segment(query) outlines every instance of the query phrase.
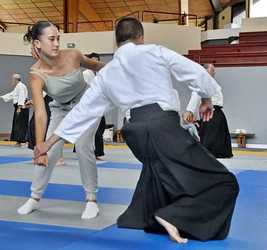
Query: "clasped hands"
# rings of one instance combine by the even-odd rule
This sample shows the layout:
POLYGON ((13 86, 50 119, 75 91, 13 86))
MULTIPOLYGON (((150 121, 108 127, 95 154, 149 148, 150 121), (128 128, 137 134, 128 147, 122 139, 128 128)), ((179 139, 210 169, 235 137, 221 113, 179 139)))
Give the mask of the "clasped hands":
POLYGON ((48 167, 49 161, 47 153, 46 152, 52 147, 47 143, 49 142, 45 141, 37 144, 34 148, 34 164, 40 165, 48 167))
MULTIPOLYGON (((213 116, 213 106, 211 100, 211 98, 202 98, 202 102, 199 108, 199 110, 200 118, 205 122, 209 121, 213 116)), ((184 114, 183 119, 186 124, 188 124, 193 123, 195 118, 192 112, 187 110, 184 114)))

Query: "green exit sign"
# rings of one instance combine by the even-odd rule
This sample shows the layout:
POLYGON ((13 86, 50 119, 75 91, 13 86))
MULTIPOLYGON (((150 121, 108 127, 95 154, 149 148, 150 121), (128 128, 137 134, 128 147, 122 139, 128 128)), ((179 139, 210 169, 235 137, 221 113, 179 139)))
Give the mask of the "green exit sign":
POLYGON ((75 44, 73 43, 67 43, 67 47, 70 48, 75 48, 75 44))

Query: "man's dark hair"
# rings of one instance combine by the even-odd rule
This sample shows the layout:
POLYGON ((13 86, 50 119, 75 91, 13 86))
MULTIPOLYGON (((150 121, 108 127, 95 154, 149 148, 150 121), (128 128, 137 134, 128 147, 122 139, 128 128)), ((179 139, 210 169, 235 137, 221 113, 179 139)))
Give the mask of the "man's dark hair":
POLYGON ((135 18, 131 17, 126 18, 122 19, 118 22, 118 23, 116 27, 116 40, 118 44, 122 43, 128 40, 130 40, 134 41, 139 38, 140 35, 144 35, 144 30, 142 25, 140 21, 135 18))
POLYGON ((89 58, 95 57, 98 58, 99 62, 100 61, 100 57, 99 54, 98 54, 94 52, 88 55, 85 55, 89 58))

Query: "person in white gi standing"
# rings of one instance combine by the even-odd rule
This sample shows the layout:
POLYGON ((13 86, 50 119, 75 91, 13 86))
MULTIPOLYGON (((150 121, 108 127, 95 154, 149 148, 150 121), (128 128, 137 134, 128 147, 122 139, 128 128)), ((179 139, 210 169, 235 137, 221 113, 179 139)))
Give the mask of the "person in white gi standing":
MULTIPOLYGON (((200 140, 201 144, 217 158, 229 158, 233 157, 232 150, 231 141, 231 137, 229 131, 227 120, 223 111, 223 95, 221 91, 211 97, 212 102, 213 106, 214 112, 213 118, 208 122, 204 122, 200 120, 199 124, 200 126, 199 132, 200 140)), ((201 97, 194 91, 192 91, 191 98, 186 109, 186 111, 183 118, 185 123, 191 123, 196 112, 199 106, 201 101, 201 97)), ((210 64, 206 64, 203 66, 212 77, 216 76, 215 75, 215 70, 214 65, 210 64)))
POLYGON ((28 127, 29 115, 29 111, 25 106, 24 104, 26 103, 28 96, 28 91, 26 85, 24 85, 21 81, 21 76, 18 74, 14 74, 12 77, 12 83, 15 87, 13 91, 0 97, 1 100, 2 98, 5 102, 12 101, 15 109, 14 110, 12 126, 11 138, 9 139, 12 141, 17 141, 15 142, 17 143, 12 146, 18 147, 22 147, 21 143, 25 142, 26 140, 26 135, 28 127))

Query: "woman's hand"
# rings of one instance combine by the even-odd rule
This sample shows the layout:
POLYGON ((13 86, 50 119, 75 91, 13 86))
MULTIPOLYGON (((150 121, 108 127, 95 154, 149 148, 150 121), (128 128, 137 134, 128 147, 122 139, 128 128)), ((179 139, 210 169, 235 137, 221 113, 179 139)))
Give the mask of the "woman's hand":
POLYGON ((48 167, 49 162, 48 157, 48 155, 46 154, 44 154, 38 157, 35 157, 34 160, 34 164, 40 165, 48 167))

